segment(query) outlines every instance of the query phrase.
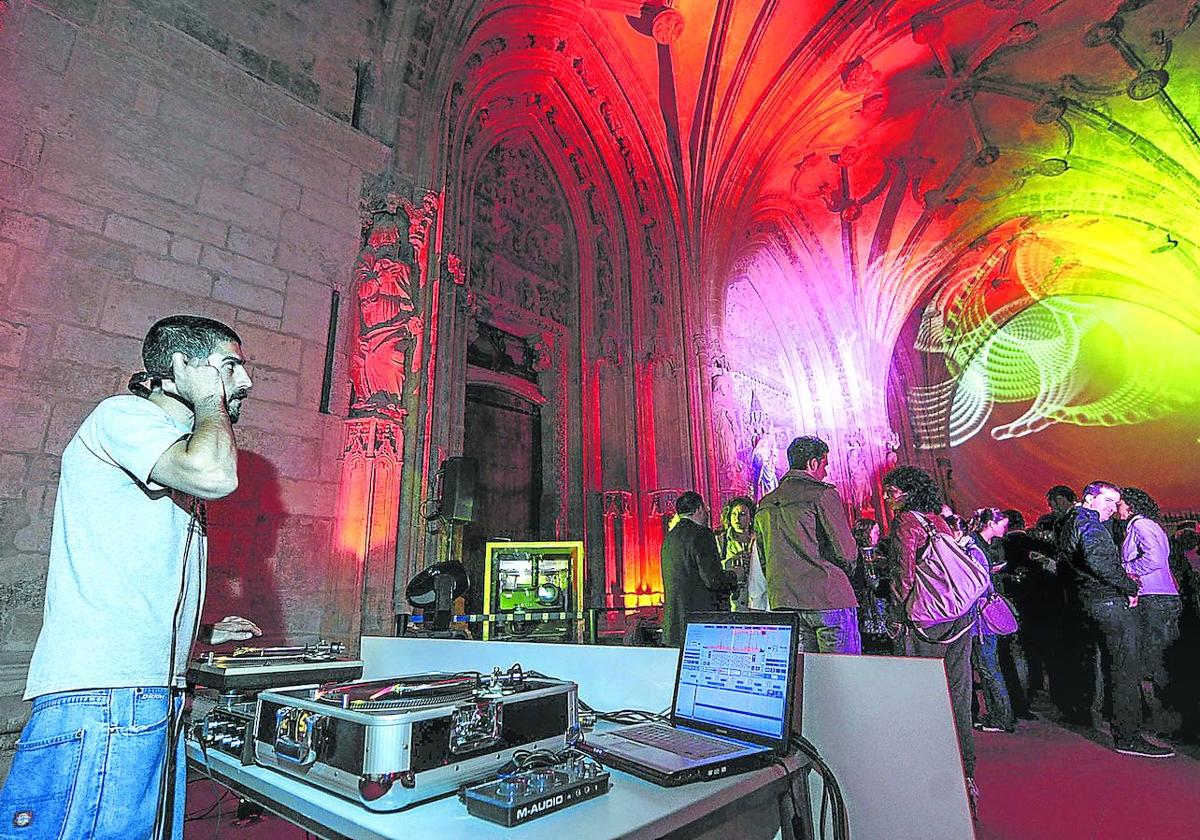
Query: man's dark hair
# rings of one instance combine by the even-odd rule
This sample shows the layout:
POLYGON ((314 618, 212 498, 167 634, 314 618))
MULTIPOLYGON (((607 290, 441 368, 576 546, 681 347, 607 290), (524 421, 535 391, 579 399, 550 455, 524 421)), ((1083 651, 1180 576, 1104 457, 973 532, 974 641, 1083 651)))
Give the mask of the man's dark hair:
POLYGON ((885 487, 895 487, 906 494, 901 505, 901 510, 911 510, 924 513, 936 513, 940 511, 942 502, 938 489, 932 477, 923 469, 913 466, 897 466, 884 476, 882 483, 885 487))
POLYGON ((1015 509, 1008 509, 1003 511, 1009 522, 1009 531, 1023 531, 1027 527, 1022 513, 1015 509))
POLYGON ((697 493, 693 491, 686 491, 676 498, 675 507, 676 513, 682 516, 688 515, 697 511, 703 506, 703 498, 697 493))
POLYGON ((1096 495, 1105 489, 1111 490, 1121 494, 1121 488, 1110 482, 1098 480, 1090 483, 1084 488, 1083 493, 1084 497, 1096 495))
POLYGON ((1049 503, 1055 497, 1061 497, 1067 500, 1071 505, 1077 501, 1077 497, 1072 488, 1064 485, 1056 485, 1048 490, 1046 494, 1046 498, 1049 503))
POLYGON ((988 525, 1007 518, 1005 512, 995 507, 985 507, 976 510, 971 518, 969 528, 973 532, 979 532, 988 525))
POLYGON ((863 547, 869 545, 870 533, 878 524, 876 520, 872 518, 860 518, 854 524, 852 528, 853 535, 858 546, 863 547))
POLYGON ((828 454, 830 448, 821 438, 814 436, 802 436, 794 439, 787 448, 787 457, 790 469, 802 470, 806 469, 809 462, 813 460, 819 460, 828 454))
POLYGON ((221 322, 205 317, 189 315, 173 315, 160 320, 151 326, 143 342, 142 355, 145 369, 157 377, 169 376, 172 371, 172 355, 179 351, 187 359, 208 357, 219 342, 226 341, 240 343, 240 338, 234 330, 221 322))
POLYGON ((1121 490, 1122 497, 1133 513, 1154 520, 1160 519, 1160 510, 1158 505, 1152 497, 1144 490, 1134 487, 1126 487, 1121 490))

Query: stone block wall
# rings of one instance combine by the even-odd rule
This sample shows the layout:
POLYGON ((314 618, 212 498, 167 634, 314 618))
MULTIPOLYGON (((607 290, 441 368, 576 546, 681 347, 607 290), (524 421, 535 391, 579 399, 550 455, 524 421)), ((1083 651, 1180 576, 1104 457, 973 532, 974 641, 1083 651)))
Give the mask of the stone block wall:
POLYGON ((338 349, 343 351, 353 302, 346 298, 359 235, 358 197, 364 176, 388 168, 391 148, 352 126, 361 65, 375 63, 387 6, 374 0, 247 2, 239 0, 0 0, 0 398, 0 764, 27 712, 19 697, 27 658, 39 630, 59 454, 94 403, 123 389, 129 373, 140 369, 140 339, 154 319, 177 311, 204 314, 229 322, 242 335, 255 385, 239 426, 242 486, 234 496, 211 507, 209 615, 239 612, 256 619, 274 640, 312 638, 343 605, 347 629, 358 606, 331 604, 320 595, 328 570, 342 428, 348 397, 344 353, 336 355, 331 414, 319 412, 331 292, 343 294, 338 349))

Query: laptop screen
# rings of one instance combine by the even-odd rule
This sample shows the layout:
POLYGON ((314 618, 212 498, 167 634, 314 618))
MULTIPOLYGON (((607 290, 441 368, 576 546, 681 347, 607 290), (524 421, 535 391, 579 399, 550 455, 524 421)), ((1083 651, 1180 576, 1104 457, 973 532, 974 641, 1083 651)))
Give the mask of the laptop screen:
POLYGON ((796 631, 794 614, 704 614, 690 617, 686 626, 677 678, 673 708, 673 722, 759 743, 774 743, 783 746, 790 734, 790 720, 796 661, 796 631))

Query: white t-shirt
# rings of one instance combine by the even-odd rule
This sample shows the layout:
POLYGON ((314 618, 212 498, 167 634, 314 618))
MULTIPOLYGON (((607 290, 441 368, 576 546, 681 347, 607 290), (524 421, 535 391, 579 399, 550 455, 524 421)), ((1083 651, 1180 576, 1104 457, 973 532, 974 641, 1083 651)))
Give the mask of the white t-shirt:
POLYGON ((150 481, 150 472, 167 448, 191 433, 149 400, 131 394, 104 399, 88 416, 63 452, 52 534, 43 624, 30 665, 24 699, 70 690, 168 685, 171 660, 176 681, 185 671, 196 616, 203 596, 203 557, 206 539, 201 522, 192 520, 194 498, 150 481))
MULTIPOLYGON (((767 586, 758 548, 758 541, 755 539, 751 541, 747 563, 748 570, 744 593, 736 590, 732 597, 734 611, 768 611, 767 586)), ((728 563, 731 559, 744 552, 744 548, 727 534, 718 535, 718 544, 723 553, 722 561, 725 568, 729 569, 728 563)))

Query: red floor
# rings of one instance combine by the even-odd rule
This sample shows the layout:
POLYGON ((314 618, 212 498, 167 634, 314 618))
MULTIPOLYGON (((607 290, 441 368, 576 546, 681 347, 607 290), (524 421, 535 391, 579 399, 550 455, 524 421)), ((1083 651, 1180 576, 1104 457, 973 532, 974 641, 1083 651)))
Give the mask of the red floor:
POLYGON ((1111 750, 1109 737, 1080 729, 1066 729, 1044 720, 1021 723, 1016 734, 977 733, 977 780, 980 790, 980 817, 976 840, 1194 840, 1200 837, 1200 761, 1194 748, 1167 759, 1152 759, 1120 755, 1111 750))
MULTIPOLYGON (((1021 723, 1016 734, 977 733, 977 780, 981 795, 977 840, 1196 840, 1200 833, 1200 750, 1168 759, 1148 759, 1120 755, 1109 749, 1107 737, 1066 729, 1044 719, 1021 723)), ((236 820, 237 800, 230 795, 205 817, 187 822, 186 840, 301 840, 305 832, 271 816, 247 823, 236 820)), ((189 785, 188 814, 198 814, 213 805, 219 789, 206 780, 189 785)), ((852 840, 888 840, 855 836, 852 840)))

